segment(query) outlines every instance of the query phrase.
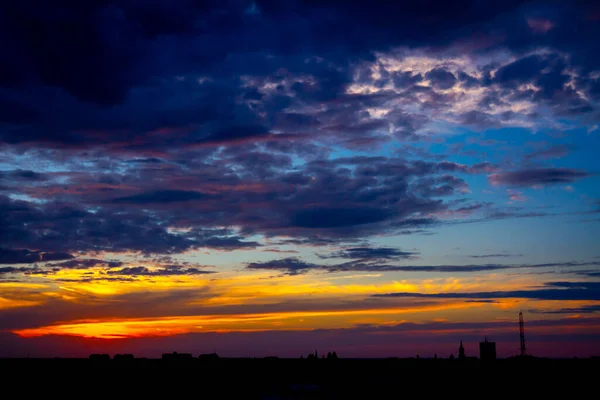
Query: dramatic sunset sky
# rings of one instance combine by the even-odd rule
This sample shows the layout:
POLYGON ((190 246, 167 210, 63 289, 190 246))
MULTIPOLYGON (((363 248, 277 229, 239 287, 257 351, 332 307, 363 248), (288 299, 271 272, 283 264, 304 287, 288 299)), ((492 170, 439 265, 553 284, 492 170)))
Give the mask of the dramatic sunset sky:
POLYGON ((165 0, 61 1, 8 0, 0 4, 0 356, 64 357, 123 352, 155 358, 165 352, 218 353, 222 356, 295 357, 315 351, 335 351, 342 357, 456 356, 461 338, 469 356, 478 356, 478 343, 485 337, 497 343, 498 355, 505 358, 519 353, 518 312, 524 313, 528 352, 533 355, 559 357, 600 355, 600 4, 592 2, 564 1, 270 1, 257 0, 171 1, 165 0))

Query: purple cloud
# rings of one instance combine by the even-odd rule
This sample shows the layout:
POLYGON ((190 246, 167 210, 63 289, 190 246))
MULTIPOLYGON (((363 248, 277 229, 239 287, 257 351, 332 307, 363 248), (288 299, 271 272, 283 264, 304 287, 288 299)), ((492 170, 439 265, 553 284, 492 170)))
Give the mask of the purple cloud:
POLYGON ((74 258, 74 256, 68 253, 64 252, 40 251, 32 251, 25 249, 16 250, 0 248, 0 264, 29 264, 38 262, 68 260, 74 258))
POLYGON ((551 184, 570 183, 591 175, 585 171, 563 168, 538 168, 536 169, 530 169, 507 172, 503 172, 491 174, 488 178, 490 182, 495 185, 528 186, 542 185, 551 184))

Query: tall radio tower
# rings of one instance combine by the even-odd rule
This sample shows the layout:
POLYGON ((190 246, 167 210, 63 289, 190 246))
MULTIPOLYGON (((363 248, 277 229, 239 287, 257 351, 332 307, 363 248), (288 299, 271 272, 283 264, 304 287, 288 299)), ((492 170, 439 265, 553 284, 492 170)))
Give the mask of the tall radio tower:
POLYGON ((525 356, 526 354, 525 338, 524 329, 524 323, 523 316, 522 312, 519 312, 519 319, 520 339, 520 352, 521 356, 525 356))

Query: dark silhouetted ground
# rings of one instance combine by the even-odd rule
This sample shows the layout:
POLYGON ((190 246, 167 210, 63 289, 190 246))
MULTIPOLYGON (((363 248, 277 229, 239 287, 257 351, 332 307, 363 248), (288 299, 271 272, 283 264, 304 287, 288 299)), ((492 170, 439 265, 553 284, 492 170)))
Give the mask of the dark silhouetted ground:
POLYGON ((534 393, 567 394, 573 395, 590 390, 597 392, 594 377, 600 369, 600 358, 572 359, 509 358, 496 360, 488 364, 482 364, 478 358, 469 358, 462 360, 414 358, 402 359, 393 358, 383 359, 280 359, 275 357, 261 358, 220 358, 212 354, 197 356, 173 353, 158 359, 135 358, 131 355, 94 355, 87 359, 0 359, 0 369, 18 375, 33 374, 37 371, 60 371, 65 370, 92 371, 86 375, 97 377, 101 376, 124 375, 116 370, 127 369, 125 376, 133 376, 135 371, 143 372, 138 376, 152 375, 152 370, 187 369, 176 374, 161 371, 161 376, 193 376, 193 382, 181 383, 180 390, 218 391, 221 395, 200 398, 294 399, 309 398, 335 399, 340 398, 362 398, 369 399, 409 397, 409 393, 415 390, 447 393, 448 397, 453 397, 457 390, 478 391, 478 386, 485 385, 485 392, 490 395, 525 385, 534 393), (446 387, 440 377, 459 379, 455 387, 446 387), (99 369, 112 370, 100 373, 99 369), (576 380, 571 381, 571 377, 577 376, 576 380))

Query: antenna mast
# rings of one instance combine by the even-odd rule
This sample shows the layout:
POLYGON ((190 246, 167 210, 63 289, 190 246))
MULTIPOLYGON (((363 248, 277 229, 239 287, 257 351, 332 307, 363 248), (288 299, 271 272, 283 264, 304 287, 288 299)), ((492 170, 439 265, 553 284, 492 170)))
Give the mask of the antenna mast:
POLYGON ((519 312, 519 319, 520 339, 520 352, 521 356, 525 356, 526 354, 525 338, 524 329, 524 321, 522 312, 519 312))

